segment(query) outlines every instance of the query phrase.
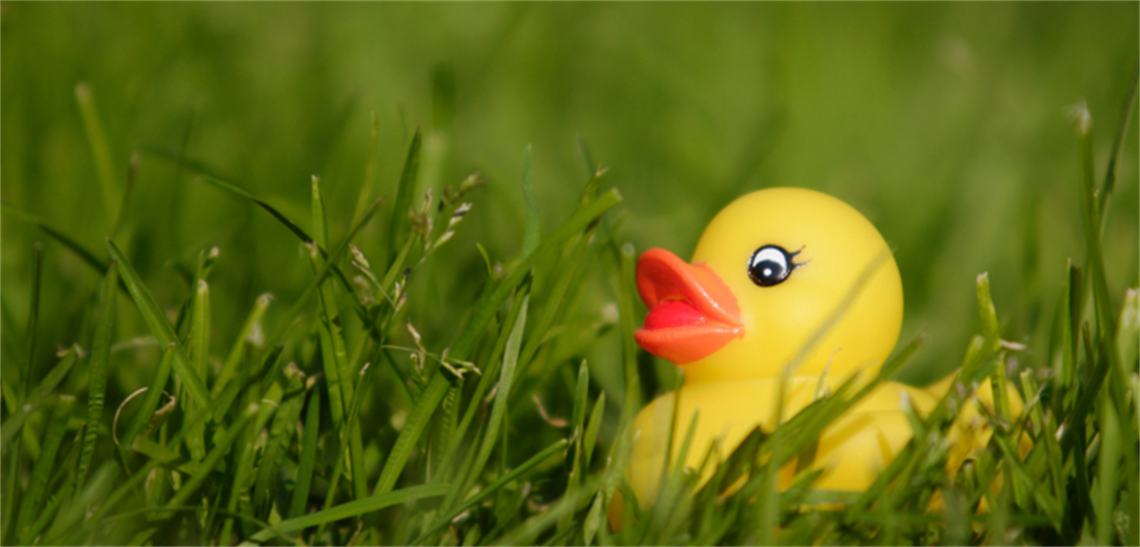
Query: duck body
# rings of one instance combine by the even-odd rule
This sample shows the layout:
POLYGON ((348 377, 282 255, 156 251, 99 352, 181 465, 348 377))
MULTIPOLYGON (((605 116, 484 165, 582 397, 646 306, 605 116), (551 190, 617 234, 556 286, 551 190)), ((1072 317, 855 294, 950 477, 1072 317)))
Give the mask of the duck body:
MULTIPOLYGON (((697 420, 684 466, 697 471, 711 449, 722 462, 755 427, 771 433, 778 419, 788 420, 818 397, 819 393, 832 392, 853 376, 858 384, 872 380, 895 346, 903 319, 903 291, 897 266, 882 235, 859 212, 836 198, 807 189, 775 188, 749 193, 730 204, 709 223, 689 263, 662 249, 649 249, 638 262, 637 289, 649 309, 644 327, 636 332, 636 342, 654 355, 668 359, 681 368, 685 379, 681 389, 658 398, 642 409, 633 422, 635 437, 626 479, 644 507, 656 498, 670 438, 673 454, 678 454, 695 416, 697 420), (784 386, 783 408, 776 409, 781 382, 784 386)), ((909 404, 922 416, 932 409, 951 384, 945 380, 928 389, 884 381, 824 430, 810 467, 824 472, 811 486, 823 490, 857 492, 867 489, 914 435, 903 406, 909 404)), ((955 434, 965 438, 966 427, 974 434, 957 451, 963 455, 986 444, 988 436, 975 419, 955 434)), ((977 400, 992 405, 988 383, 978 390, 977 400)), ((781 488, 790 485, 791 474, 781 473, 781 488)), ((704 467, 704 480, 714 471, 704 467)))

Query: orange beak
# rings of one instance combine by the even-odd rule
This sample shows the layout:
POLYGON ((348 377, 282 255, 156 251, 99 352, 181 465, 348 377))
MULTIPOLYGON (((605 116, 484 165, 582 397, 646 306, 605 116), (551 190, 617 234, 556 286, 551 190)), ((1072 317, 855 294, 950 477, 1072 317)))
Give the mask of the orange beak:
POLYGON ((734 338, 744 336, 737 299, 716 273, 703 264, 691 265, 667 250, 656 248, 643 253, 637 265, 636 282, 640 296, 649 309, 644 326, 635 332, 635 340, 646 351, 680 365, 694 362, 714 353, 734 338))

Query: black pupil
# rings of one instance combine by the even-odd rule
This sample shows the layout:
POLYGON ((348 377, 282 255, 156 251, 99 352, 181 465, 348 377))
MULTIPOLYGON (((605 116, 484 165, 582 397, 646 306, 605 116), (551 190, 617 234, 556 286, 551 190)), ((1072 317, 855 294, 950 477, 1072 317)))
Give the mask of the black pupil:
POLYGON ((773 245, 767 245, 757 250, 752 256, 749 266, 749 274, 754 283, 763 287, 772 286, 782 282, 789 276, 791 258, 783 248, 773 245))

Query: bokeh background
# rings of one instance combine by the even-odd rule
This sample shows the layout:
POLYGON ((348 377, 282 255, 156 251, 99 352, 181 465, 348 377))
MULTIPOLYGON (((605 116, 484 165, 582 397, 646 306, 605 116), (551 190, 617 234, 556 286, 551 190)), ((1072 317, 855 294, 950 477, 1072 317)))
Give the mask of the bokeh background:
MULTIPOLYGON (((0 3, 0 195, 6 205, 34 215, 103 257, 111 221, 104 212, 96 165, 75 96, 77 83, 88 82, 106 136, 114 172, 125 180, 131 153, 141 145, 186 152, 308 227, 310 174, 323 176, 334 241, 348 230, 365 173, 373 111, 380 131, 373 195, 392 195, 410 136, 418 125, 425 131, 425 165, 419 187, 441 187, 478 170, 490 181, 456 238, 434 259, 447 263, 442 274, 418 281, 409 317, 437 349, 451 343, 484 275, 476 241, 505 263, 518 253, 525 211, 520 184, 525 147, 532 144, 538 202, 547 232, 572 211, 590 171, 580 152, 580 138, 625 197, 619 236, 642 250, 660 245, 686 257, 712 215, 739 194, 769 186, 803 186, 835 194, 868 215, 894 248, 907 296, 903 341, 922 331, 933 339, 903 375, 918 382, 955 367, 976 324, 974 278, 988 270, 1007 338, 1029 342, 1028 364, 1040 364, 1067 260, 1083 261, 1077 193, 1079 149, 1066 107, 1086 100, 1093 117, 1100 178, 1137 65, 1139 3, 580 4, 0 3)), ((189 290, 170 266, 192 264, 199 250, 217 245, 222 253, 212 279, 216 347, 227 347, 257 294, 271 292, 288 307, 313 274, 294 237, 261 210, 205 184, 174 164, 144 154, 116 239, 126 249, 161 304, 176 309, 189 290)), ((21 218, 0 216, 5 367, 18 354, 28 307, 33 240, 46 241, 41 349, 76 341, 101 276, 21 218)), ((1130 121, 1105 234, 1109 284, 1115 299, 1138 282, 1137 122, 1130 121)), ((602 385, 620 385, 618 341, 613 333, 587 354, 602 385)), ((603 321, 616 293, 604 275, 590 279, 577 314, 603 321)), ((382 240, 383 218, 360 239, 366 253, 382 240)), ((119 371, 120 389, 131 390, 150 376, 119 371)))

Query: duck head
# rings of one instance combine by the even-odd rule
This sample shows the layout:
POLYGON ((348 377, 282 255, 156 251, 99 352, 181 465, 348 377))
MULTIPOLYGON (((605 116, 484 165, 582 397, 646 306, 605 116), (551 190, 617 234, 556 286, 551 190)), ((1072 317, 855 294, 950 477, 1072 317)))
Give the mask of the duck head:
POLYGON ((639 346, 684 368, 685 382, 775 378, 838 307, 866 270, 872 273, 847 310, 794 371, 796 377, 820 377, 826 368, 828 385, 846 379, 852 372, 863 371, 866 379, 875 373, 897 342, 903 314, 903 294, 898 268, 882 236, 858 211, 836 198, 807 189, 777 188, 752 192, 731 203, 712 220, 700 239, 690 264, 665 249, 649 249, 639 259, 636 278, 638 290, 649 310, 643 327, 634 334, 639 346))

